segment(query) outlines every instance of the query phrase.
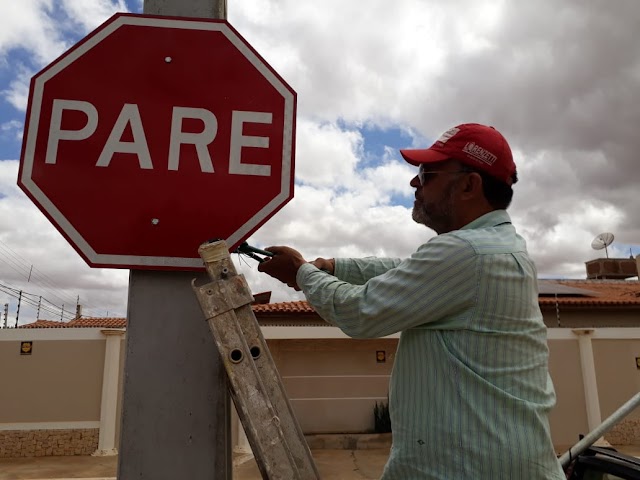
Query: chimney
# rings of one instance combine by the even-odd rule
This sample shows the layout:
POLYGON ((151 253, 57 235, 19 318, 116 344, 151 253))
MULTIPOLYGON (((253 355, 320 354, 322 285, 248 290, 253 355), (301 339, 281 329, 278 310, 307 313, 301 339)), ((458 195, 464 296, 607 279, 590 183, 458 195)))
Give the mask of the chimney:
POLYGON ((268 304, 270 301, 271 295, 271 291, 266 291, 268 292, 257 293, 259 294, 253 294, 254 300, 252 303, 253 305, 268 304))
POLYGON ((586 267, 587 279, 616 279, 621 280, 637 276, 640 268, 640 254, 636 259, 630 258, 601 258, 585 262, 586 267))

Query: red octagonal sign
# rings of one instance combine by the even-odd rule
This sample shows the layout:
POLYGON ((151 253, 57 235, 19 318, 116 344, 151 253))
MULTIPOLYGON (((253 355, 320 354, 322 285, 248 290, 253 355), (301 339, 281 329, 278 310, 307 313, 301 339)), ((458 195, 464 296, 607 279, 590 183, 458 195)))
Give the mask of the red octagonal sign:
POLYGON ((233 249, 293 197, 294 145, 296 94, 258 54, 226 21, 186 19, 117 14, 32 79, 18 184, 91 266, 106 267, 166 269, 194 269, 203 265, 196 251, 201 243, 212 238, 224 238, 233 249))

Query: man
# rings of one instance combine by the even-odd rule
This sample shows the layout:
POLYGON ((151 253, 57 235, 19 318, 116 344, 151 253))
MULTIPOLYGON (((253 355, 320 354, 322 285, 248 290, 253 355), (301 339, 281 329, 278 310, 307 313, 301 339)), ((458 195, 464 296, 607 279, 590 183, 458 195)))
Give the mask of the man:
POLYGON ((400 150, 404 159, 420 169, 410 184, 416 190, 412 218, 438 233, 407 259, 318 259, 310 264, 296 251, 287 247, 269 247, 275 257, 259 265, 259 269, 302 291, 320 316, 355 338, 376 338, 402 331, 390 384, 390 412, 394 442, 382 479, 466 479, 543 480, 564 478, 550 439, 547 415, 555 403, 555 393, 548 372, 548 352, 545 326, 538 306, 536 268, 527 253, 525 242, 516 232, 507 213, 517 176, 510 147, 498 130, 478 124, 463 124, 446 131, 429 149, 400 150))

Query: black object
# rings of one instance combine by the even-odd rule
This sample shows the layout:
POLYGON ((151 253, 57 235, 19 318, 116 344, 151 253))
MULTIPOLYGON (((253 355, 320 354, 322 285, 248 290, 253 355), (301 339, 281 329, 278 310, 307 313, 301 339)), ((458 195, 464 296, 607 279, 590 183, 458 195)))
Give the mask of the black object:
POLYGON ((266 257, 273 257, 274 255, 273 253, 268 251, 257 248, 250 245, 246 242, 242 242, 237 248, 234 253, 244 254, 257 261, 262 262, 266 261, 266 257), (263 255, 264 257, 259 256, 263 255))
MULTIPOLYGON (((275 255, 271 252, 269 252, 250 245, 245 241, 240 244, 232 253, 243 254, 248 256, 259 262, 263 262, 267 259, 265 257, 272 257, 275 255), (263 255, 263 258, 257 254, 263 255)), ((207 243, 214 243, 225 239, 221 238, 208 239, 207 243)))
POLYGON ((619 452, 612 448, 600 447, 591 446, 570 463, 567 469, 567 480, 621 479, 628 480, 640 480, 640 459, 619 452))

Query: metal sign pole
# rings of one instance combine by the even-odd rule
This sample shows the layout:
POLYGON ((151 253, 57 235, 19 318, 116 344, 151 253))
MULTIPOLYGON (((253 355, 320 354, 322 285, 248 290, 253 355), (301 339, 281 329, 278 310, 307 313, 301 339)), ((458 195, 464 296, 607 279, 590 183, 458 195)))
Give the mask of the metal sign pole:
MULTIPOLYGON (((158 480, 183 478, 232 480, 231 456, 230 405, 225 373, 216 348, 191 287, 194 272, 175 272, 130 270, 127 339, 118 470, 118 480, 137 480, 144 478, 158 480)), ((226 0, 144 0, 144 14, 226 19, 226 0)), ((206 280, 206 274, 201 273, 202 281, 206 280)))

